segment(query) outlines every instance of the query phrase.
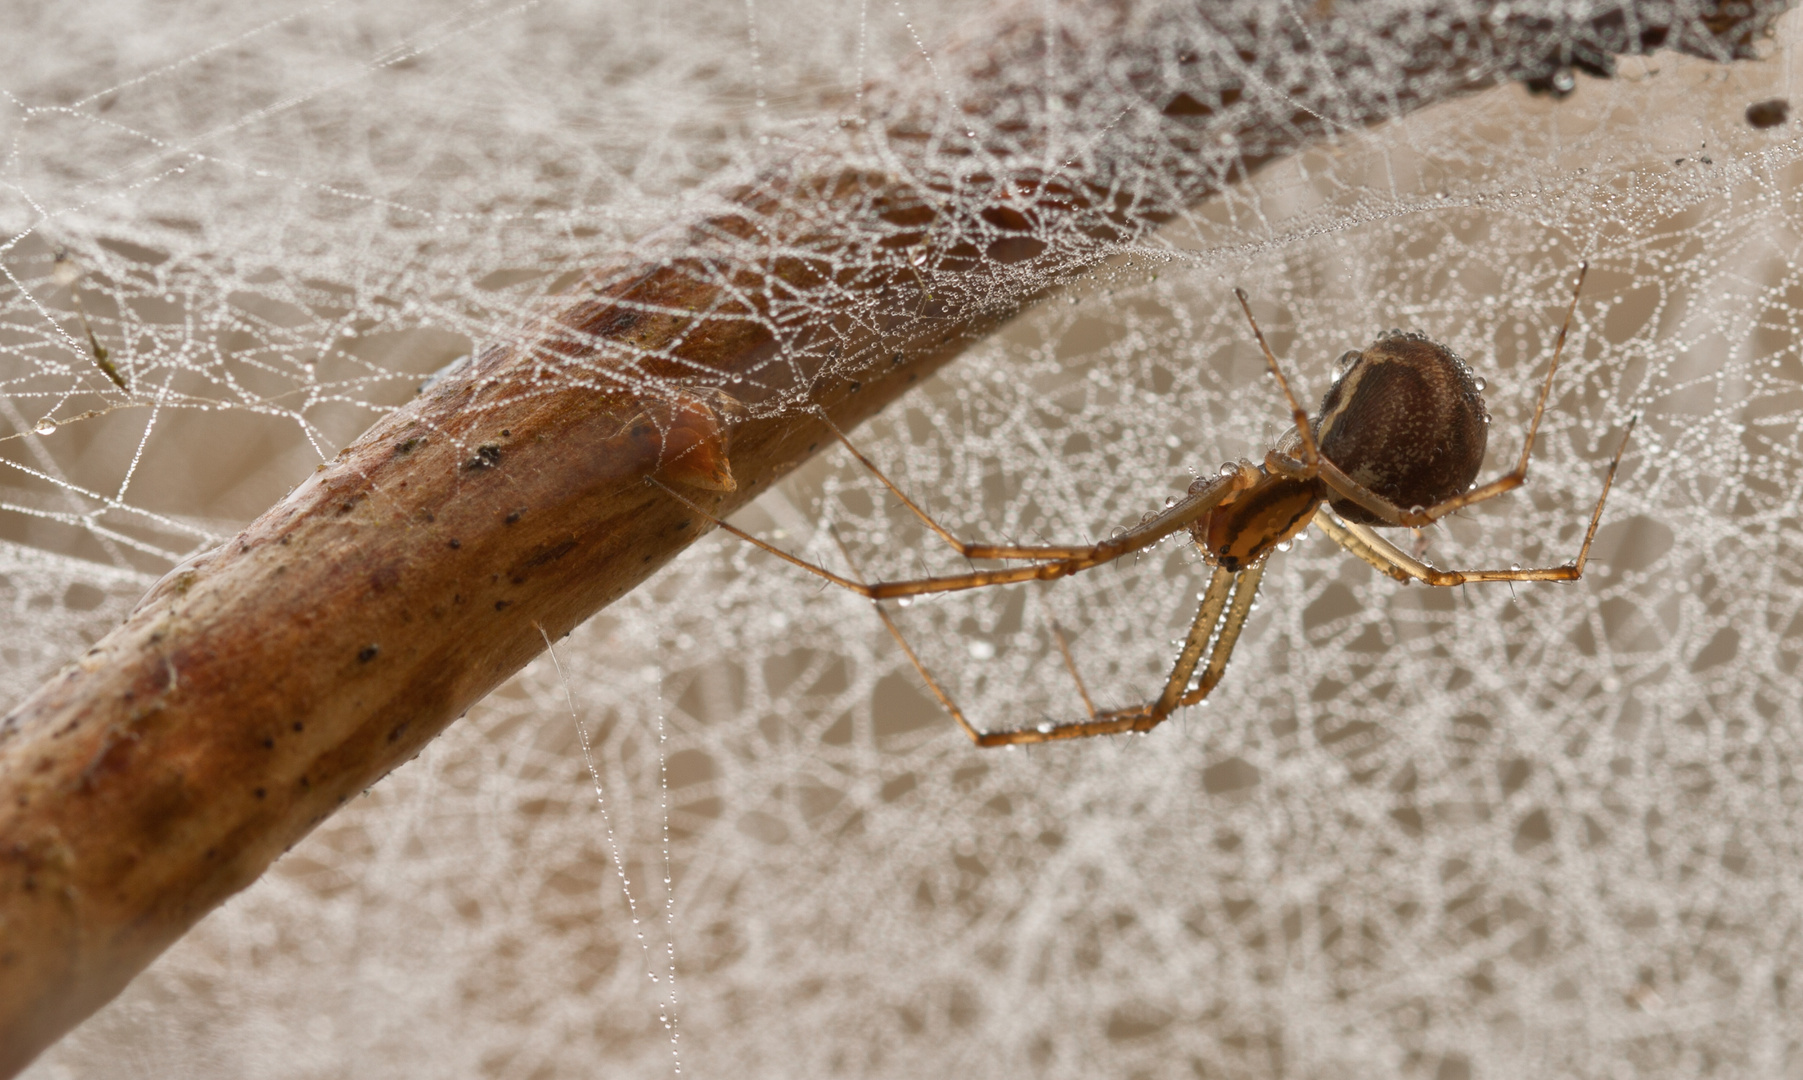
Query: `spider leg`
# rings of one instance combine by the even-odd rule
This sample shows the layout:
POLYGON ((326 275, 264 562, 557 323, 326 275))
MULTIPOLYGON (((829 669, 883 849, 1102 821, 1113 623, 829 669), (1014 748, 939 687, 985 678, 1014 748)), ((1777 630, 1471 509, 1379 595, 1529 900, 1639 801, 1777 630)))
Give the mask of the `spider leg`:
POLYGON ((1190 525, 1230 495, 1242 490, 1249 482, 1242 472, 1220 477, 1135 526, 1106 541, 1089 546, 1048 548, 1043 550, 1074 553, 1021 566, 921 578, 867 583, 840 575, 784 551, 723 520, 654 476, 646 479, 723 530, 791 564, 873 600, 937 593, 1037 580, 1054 580, 1102 565, 1148 547, 1190 525))
POLYGON ((1202 702, 1219 683, 1255 600, 1265 564, 1260 562, 1242 571, 1236 583, 1231 606, 1221 626, 1198 685, 1184 694, 1178 702, 1177 706, 1189 706, 1202 702))
POLYGON ((1441 571, 1405 553, 1367 526, 1337 521, 1331 513, 1317 516, 1315 520, 1329 537, 1353 554, 1379 570, 1401 581, 1418 580, 1432 586, 1450 586, 1483 581, 1576 581, 1582 576, 1606 500, 1634 425, 1639 420, 1637 415, 1630 423, 1610 465, 1578 553, 1573 561, 1561 567, 1499 570, 1441 571))
POLYGON ((892 494, 926 526, 963 556, 970 559, 1026 560, 1066 559, 1084 557, 1093 550, 1093 545, 1068 546, 1052 545, 1025 546, 970 543, 959 539, 939 523, 902 490, 876 465, 852 443, 849 438, 820 410, 818 416, 852 455, 892 494))
POLYGON ((1319 475, 1335 492, 1396 525, 1422 527, 1462 508, 1494 498, 1525 483, 1531 454, 1559 365, 1588 265, 1587 261, 1581 263, 1566 316, 1558 333, 1548 371, 1542 385, 1517 464, 1513 470, 1491 481, 1424 508, 1403 508, 1363 486, 1325 458, 1318 460, 1319 475))
POLYGON ((1065 636, 1055 619, 1048 619, 1049 625, 1066 667, 1076 684, 1087 713, 1092 720, 1097 718, 1098 712, 1077 667, 1065 636))
POLYGON ((1235 294, 1250 324, 1256 339, 1285 398, 1291 408, 1297 431, 1301 441, 1303 464, 1311 476, 1313 467, 1320 457, 1307 413, 1293 392, 1279 362, 1270 348, 1250 310, 1247 294, 1241 289, 1235 288, 1235 294))
POLYGON ((1184 702, 1184 693, 1221 619, 1230 594, 1236 595, 1243 588, 1248 610, 1259 573, 1257 567, 1237 574, 1217 566, 1202 597, 1191 628, 1160 697, 1152 703, 1132 708, 1091 713, 1089 720, 1043 724, 1036 727, 978 733, 914 653, 880 604, 876 605, 881 617, 936 697, 978 746, 987 747, 1040 743, 1113 734, 1151 731, 1184 702))

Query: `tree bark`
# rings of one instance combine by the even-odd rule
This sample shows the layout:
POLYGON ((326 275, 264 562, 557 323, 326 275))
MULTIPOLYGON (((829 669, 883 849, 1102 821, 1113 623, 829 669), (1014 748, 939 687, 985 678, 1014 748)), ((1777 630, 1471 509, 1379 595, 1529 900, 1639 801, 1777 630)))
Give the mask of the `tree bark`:
POLYGON ((205 913, 251 881, 338 806, 417 753, 428 740, 558 637, 646 578, 705 530, 706 522, 670 489, 728 515, 829 440, 821 415, 849 429, 1072 274, 1126 251, 1183 209, 1261 164, 1333 133, 1511 78, 1563 92, 1573 69, 1605 74, 1614 55, 1668 46, 1721 60, 1748 56, 1779 7, 1628 5, 1575 20, 1423 6, 1311 7, 1313 23, 1287 25, 1270 5, 1145 11, 1094 2, 1053 11, 1009 9, 940 57, 936 76, 865 94, 866 110, 715 199, 715 208, 614 259, 547 304, 542 315, 382 420, 227 544, 169 573, 122 624, 0 721, 0 1075, 11 1075, 112 996, 205 913))

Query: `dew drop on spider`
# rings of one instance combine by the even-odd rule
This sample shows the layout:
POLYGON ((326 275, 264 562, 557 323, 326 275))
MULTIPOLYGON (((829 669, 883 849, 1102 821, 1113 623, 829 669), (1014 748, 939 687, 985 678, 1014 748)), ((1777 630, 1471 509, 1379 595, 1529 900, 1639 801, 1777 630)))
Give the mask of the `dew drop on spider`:
POLYGON ((1480 376, 1473 378, 1472 382, 1473 386, 1478 393, 1483 393, 1487 388, 1487 380, 1480 376))

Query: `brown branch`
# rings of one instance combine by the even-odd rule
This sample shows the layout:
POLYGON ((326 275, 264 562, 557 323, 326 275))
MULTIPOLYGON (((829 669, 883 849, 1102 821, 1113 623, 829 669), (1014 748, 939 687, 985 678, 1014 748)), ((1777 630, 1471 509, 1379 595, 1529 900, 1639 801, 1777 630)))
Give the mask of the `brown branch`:
POLYGON ((227 544, 169 574, 119 627, 0 721, 0 1073, 9 1075, 110 998, 206 912, 249 882, 337 807, 394 768, 543 648, 539 627, 560 635, 650 575, 699 534, 697 515, 646 478, 655 474, 730 514, 830 439, 816 411, 848 429, 1066 277, 1140 242, 1159 224, 1259 164, 1332 134, 1511 77, 1562 90, 1572 67, 1601 74, 1614 54, 1667 45, 1722 60, 1746 55, 1776 10, 1711 7, 1680 19, 1665 5, 1627 6, 1581 24, 1383 6, 1286 26, 1296 7, 1252 3, 1244 10, 1128 11, 1110 4, 1005 14, 940 57, 938 78, 867 95, 875 121, 843 124, 719 200, 719 210, 591 274, 532 325, 384 419, 227 544))

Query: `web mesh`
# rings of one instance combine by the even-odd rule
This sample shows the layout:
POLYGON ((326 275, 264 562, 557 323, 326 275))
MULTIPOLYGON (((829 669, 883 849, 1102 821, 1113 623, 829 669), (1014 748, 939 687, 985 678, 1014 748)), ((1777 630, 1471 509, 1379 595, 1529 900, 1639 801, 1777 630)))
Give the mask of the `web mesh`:
MULTIPOLYGON (((1263 453, 1287 422, 1230 289, 1244 286, 1273 346, 1314 400, 1339 354, 1394 326, 1430 332, 1487 379, 1494 474, 1516 451, 1580 259, 1592 264, 1526 488, 1428 531, 1426 557, 1444 567, 1557 565, 1571 558, 1627 419, 1642 414, 1581 584, 1401 588, 1312 532, 1271 562, 1262 597, 1220 690, 1152 735, 996 753, 967 744, 864 602, 719 535, 575 632, 402 769, 339 814, 177 946, 29 1076, 652 1075, 1344 1076, 1799 1075, 1799 609, 1803 607, 1799 161, 1792 126, 1750 127, 1748 104, 1793 93, 1794 20, 1766 60, 1727 67, 1660 54, 1556 101, 1511 85, 1406 117, 1268 167, 1052 297, 854 437, 956 534, 1031 542, 1096 539, 1137 520, 1223 461, 1263 453)), ((681 212, 685 194, 842 111, 867 81, 935 57, 958 8, 700 3, 645 6, 329 5, 293 11, 91 5, 30 16, 6 40, 0 330, 0 605, 23 630, 0 642, 8 702, 107 627, 173 561, 227 536, 439 368, 513 326, 545 290, 681 212)), ((1129 705, 1156 693, 1205 575, 1193 550, 1174 543, 1063 583, 948 596, 894 611, 909 639, 977 723, 999 728, 1081 713, 1050 627, 1060 627, 1098 704, 1129 705)), ((826 566, 891 577, 962 566, 840 451, 808 465, 736 521, 826 566)))

